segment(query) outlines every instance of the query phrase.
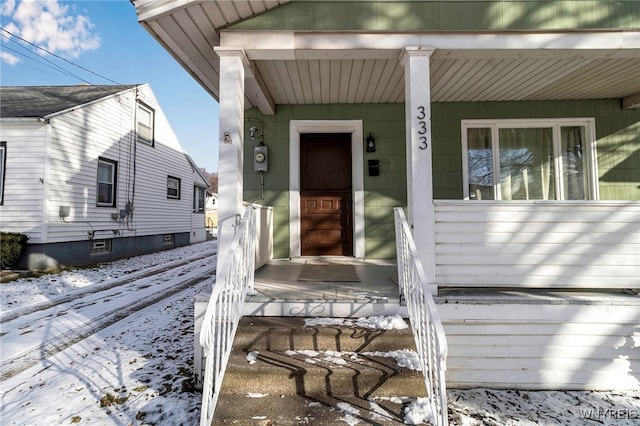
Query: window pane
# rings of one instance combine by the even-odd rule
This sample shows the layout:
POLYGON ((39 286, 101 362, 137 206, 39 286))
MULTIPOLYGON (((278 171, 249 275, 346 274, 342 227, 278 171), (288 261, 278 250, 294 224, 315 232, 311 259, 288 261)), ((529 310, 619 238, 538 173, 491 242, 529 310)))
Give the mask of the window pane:
POLYGON ((199 193, 198 206, 198 211, 201 212, 205 210, 205 193, 204 189, 200 189, 199 193))
POLYGON ((145 126, 141 124, 138 128, 138 134, 139 138, 145 141, 151 142, 152 140, 152 129, 149 127, 145 126))
POLYGON ((137 129, 138 133, 138 138, 146 142, 151 143, 153 142, 153 136, 154 114, 152 110, 144 106, 139 104, 138 107, 138 115, 137 117, 138 125, 137 129))
POLYGON ((552 128, 515 128, 515 129, 499 129, 499 149, 501 197, 505 200, 544 200, 555 199, 555 174, 552 137, 552 128))
POLYGON ((179 198, 180 194, 180 178, 168 177, 167 180, 167 196, 170 198, 179 198))
POLYGON ((112 186, 111 184, 99 183, 98 186, 98 202, 102 204, 112 204, 113 200, 112 199, 112 186))
POLYGON ((495 199, 494 194, 492 146, 491 133, 491 128, 467 128, 468 164, 469 198, 479 200, 491 200, 495 199))
POLYGON ((581 200, 586 199, 585 192, 585 177, 584 173, 585 167, 585 158, 583 154, 583 145, 585 130, 584 126, 576 126, 574 127, 561 127, 561 142, 562 156, 564 199, 571 200, 581 200))
POLYGON ((103 163, 99 163, 98 168, 98 181, 101 182, 111 183, 112 181, 112 170, 113 166, 109 164, 103 163))
POLYGON ((150 111, 143 107, 139 105, 138 114, 138 119, 139 123, 144 124, 148 127, 150 127, 151 123, 151 115, 150 111))
POLYGON ((97 179, 98 183, 97 188, 97 202, 100 204, 106 204, 111 205, 114 203, 115 171, 115 165, 101 160, 98 164, 97 179))

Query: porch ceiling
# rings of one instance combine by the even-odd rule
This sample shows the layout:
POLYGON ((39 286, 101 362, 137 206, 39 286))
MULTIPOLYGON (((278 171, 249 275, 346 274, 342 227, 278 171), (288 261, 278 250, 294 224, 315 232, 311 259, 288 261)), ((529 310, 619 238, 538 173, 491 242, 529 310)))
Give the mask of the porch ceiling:
MULTIPOLYGON (((404 102, 404 69, 399 60, 402 51, 401 44, 388 43, 382 48, 373 39, 363 45, 356 37, 369 35, 345 33, 338 36, 351 42, 341 43, 336 39, 318 46, 317 40, 324 34, 298 33, 284 32, 285 47, 261 43, 261 34, 253 33, 244 38, 240 32, 223 32, 228 25, 288 2, 288 0, 213 0, 132 0, 137 10, 140 22, 214 98, 218 100, 219 60, 213 49, 221 45, 244 48, 251 63, 245 104, 247 108, 257 106, 265 113, 273 113, 273 104, 388 103, 404 102), (294 40, 287 49, 286 44, 292 36, 294 40)), ((411 41, 422 40, 436 48, 431 61, 431 97, 434 102, 546 100, 620 98, 625 107, 640 107, 640 38, 637 33, 609 33, 601 33, 607 40, 620 40, 620 47, 614 42, 593 49, 580 46, 576 49, 568 48, 571 42, 549 48, 544 43, 532 44, 522 49, 497 47, 490 43, 480 50, 472 50, 462 44, 449 48, 438 47, 437 40, 444 40, 441 34, 419 34, 403 39, 411 41)), ((473 34, 461 37, 476 37, 481 46, 483 35, 473 34)), ((579 39, 579 33, 568 34, 574 41, 579 39)), ((395 35, 383 35, 393 40, 395 35)))

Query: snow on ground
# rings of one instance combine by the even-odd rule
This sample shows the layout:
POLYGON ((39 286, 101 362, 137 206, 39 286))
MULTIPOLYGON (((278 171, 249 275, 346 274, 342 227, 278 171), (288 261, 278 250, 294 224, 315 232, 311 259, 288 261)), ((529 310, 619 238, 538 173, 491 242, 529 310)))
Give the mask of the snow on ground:
POLYGON ((217 247, 217 240, 211 240, 205 242, 188 246, 101 264, 90 267, 64 271, 58 274, 49 274, 36 278, 25 278, 2 284, 0 295, 0 311, 4 313, 10 310, 49 300, 75 290, 101 286, 118 279, 132 277, 143 274, 148 267, 167 266, 203 255, 206 251, 215 251, 217 247))
MULTIPOLYGON (((5 425, 43 426, 76 424, 97 426, 108 425, 198 425, 201 394, 193 389, 193 297, 208 285, 205 281, 156 305, 146 308, 55 355, 42 360, 38 365, 1 382, 0 424, 5 425)), ((552 392, 480 389, 448 390, 449 417, 451 425, 469 426, 482 425, 640 425, 640 390, 608 392, 552 392)), ((215 247, 215 240, 186 247, 83 269, 1 284, 0 305, 3 313, 93 286, 98 287, 119 277, 141 273, 146 268, 196 256, 215 247)), ((422 400, 410 401, 399 396, 393 400, 405 406, 405 422, 420 423, 429 414, 422 400)), ((402 327, 396 318, 370 317, 357 326, 385 327, 402 327)), ((356 325, 352 320, 332 319, 311 319, 307 324, 356 325)), ((343 412, 343 423, 360 424, 351 407, 337 407, 343 412)), ((295 353, 313 359, 327 354, 295 353)), ((334 352, 328 355, 338 360, 345 355, 334 352)), ((262 397, 251 393, 252 398, 262 397)))

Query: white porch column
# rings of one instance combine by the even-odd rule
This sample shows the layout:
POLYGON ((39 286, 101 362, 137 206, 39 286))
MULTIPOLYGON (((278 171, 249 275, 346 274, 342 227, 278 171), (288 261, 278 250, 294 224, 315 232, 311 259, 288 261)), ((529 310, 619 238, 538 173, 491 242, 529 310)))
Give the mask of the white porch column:
POLYGON ((220 265, 228 252, 234 236, 235 225, 243 211, 243 162, 244 92, 245 66, 248 62, 243 50, 235 48, 216 47, 215 51, 220 58, 219 127, 219 151, 218 194, 219 198, 218 213, 219 217, 218 232, 218 265, 220 265))
MULTIPOLYGON (((429 283, 435 284, 435 219, 433 199, 432 154, 430 99, 430 57, 435 49, 426 47, 407 47, 403 53, 401 60, 405 68, 405 100, 407 179, 408 220, 429 283)), ((437 293, 437 286, 433 285, 432 290, 433 295, 437 293)))

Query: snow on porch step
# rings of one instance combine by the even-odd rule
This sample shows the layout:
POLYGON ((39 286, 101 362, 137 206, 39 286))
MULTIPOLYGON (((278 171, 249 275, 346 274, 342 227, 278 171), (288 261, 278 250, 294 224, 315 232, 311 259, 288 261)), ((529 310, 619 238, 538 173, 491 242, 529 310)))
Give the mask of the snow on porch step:
MULTIPOLYGON (((387 330, 367 328, 356 325, 356 320, 336 320, 340 325, 322 320, 323 325, 305 323, 302 318, 264 317, 242 318, 237 331, 233 349, 225 375, 222 393, 238 394, 259 393, 306 396, 351 396, 365 399, 374 396, 404 396, 425 397, 425 386, 418 365, 412 334, 409 328, 387 330)), ((404 320, 398 317, 384 320, 399 321, 405 326, 404 320)))
MULTIPOLYGON (((234 343, 234 349, 239 349, 246 352, 268 350, 284 352, 288 350, 309 349, 319 351, 391 351, 399 349, 410 349, 416 351, 411 328, 386 330, 356 326, 357 319, 346 319, 341 321, 351 323, 351 325, 338 324, 339 320, 332 321, 312 320, 307 322, 315 325, 305 325, 305 319, 294 317, 243 317, 240 322, 234 343), (325 325, 316 325, 323 322, 325 325)), ((386 317, 387 320, 404 321, 398 317, 386 317)))

